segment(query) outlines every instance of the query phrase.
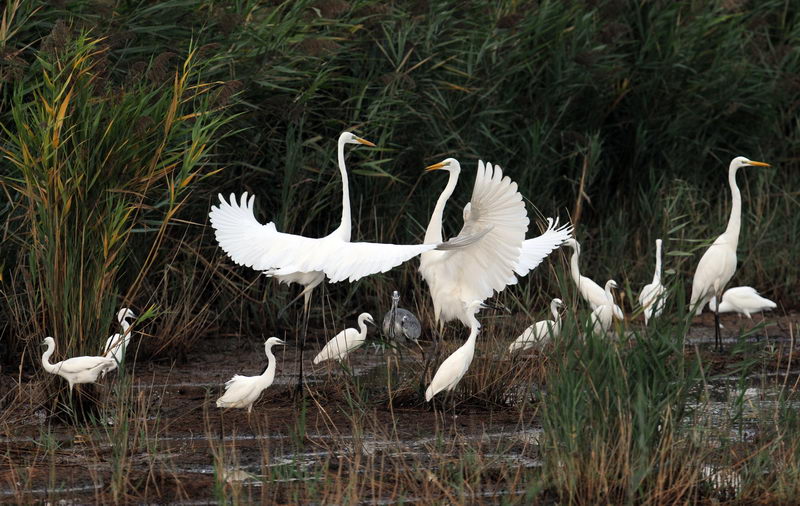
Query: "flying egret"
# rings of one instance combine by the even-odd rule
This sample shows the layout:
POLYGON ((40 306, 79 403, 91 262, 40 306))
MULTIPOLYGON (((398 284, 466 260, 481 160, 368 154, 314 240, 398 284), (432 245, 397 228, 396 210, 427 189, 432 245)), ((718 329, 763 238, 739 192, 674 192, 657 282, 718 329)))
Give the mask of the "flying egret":
POLYGON ((130 325, 127 321, 128 318, 136 318, 136 315, 129 308, 121 308, 117 315, 117 319, 124 332, 114 334, 107 339, 102 356, 115 359, 115 368, 123 359, 131 337, 131 332, 129 331, 130 325))
POLYGON ((754 288, 747 286, 741 286, 728 289, 723 294, 718 309, 713 298, 710 302, 709 306, 711 310, 719 313, 734 312, 743 315, 752 320, 751 314, 771 310, 777 307, 776 303, 761 296, 754 288))
POLYGON ((47 350, 43 354, 41 359, 43 368, 47 373, 58 375, 64 378, 68 381, 71 392, 75 384, 95 383, 100 375, 100 374, 114 369, 116 365, 114 358, 110 358, 97 356, 83 356, 67 359, 54 364, 50 363, 50 358, 55 350, 55 342, 53 337, 46 337, 42 344, 47 346, 47 350))
MULTIPOLYGON (((744 157, 740 156, 733 159, 729 165, 728 178, 731 193, 732 203, 731 212, 725 232, 717 238, 701 257, 694 275, 689 308, 695 315, 699 315, 707 303, 714 297, 719 301, 725 287, 735 273, 737 262, 737 256, 736 252, 741 224, 741 194, 736 181, 736 174, 739 168, 747 166, 770 167, 768 163, 752 161, 744 157)), ((723 348, 719 328, 719 314, 715 310, 715 345, 719 351, 723 348)))
MULTIPOLYGON (((502 173, 500 167, 479 161, 471 199, 462 212, 464 223, 460 233, 451 241, 459 243, 469 239, 470 245, 451 251, 428 251, 421 254, 419 271, 429 286, 436 319, 441 329, 445 322, 457 319, 469 327, 472 317, 467 308, 470 301, 483 300, 502 290, 508 285, 516 282, 515 273, 523 276, 537 265, 569 235, 569 226, 557 228, 549 219, 549 227, 541 236, 525 241, 525 235, 529 222, 522 197, 513 181, 502 173)), ((443 239, 442 224, 445 205, 455 189, 461 169, 459 162, 451 157, 424 169, 428 171, 445 170, 449 172, 448 182, 437 201, 425 234, 425 243, 440 243, 443 239)))
POLYGON ((607 302, 596 307, 591 314, 592 327, 592 331, 595 335, 606 334, 612 325, 614 318, 623 319, 624 316, 620 308, 615 304, 612 289, 616 289, 618 284, 613 280, 608 280, 605 285, 604 293, 606 297, 607 302))
POLYGON ((564 304, 561 299, 555 298, 551 301, 550 308, 554 320, 545 320, 539 321, 530 326, 513 342, 509 346, 509 352, 514 352, 518 350, 524 351, 534 347, 541 349, 549 342, 559 336, 562 324, 558 308, 564 304))
POLYGON ((417 342, 421 334, 421 324, 415 315, 410 311, 406 309, 398 307, 400 297, 398 291, 393 291, 392 298, 392 307, 384 317, 382 328, 383 334, 391 340, 396 341, 412 341, 417 342))
POLYGON ((477 336, 481 325, 475 316, 480 309, 490 307, 479 300, 474 300, 465 305, 465 313, 469 315, 469 323, 470 333, 466 342, 445 359, 439 367, 425 393, 426 402, 430 400, 441 391, 452 391, 464 376, 473 360, 477 336))
POLYGON ((328 342, 313 360, 314 365, 326 360, 335 359, 341 362, 347 355, 363 345, 365 341, 367 332, 366 323, 374 325, 374 321, 372 317, 369 313, 361 313, 358 318, 358 324, 359 330, 352 328, 348 328, 340 332, 328 342))
POLYGON ((579 257, 581 250, 580 244, 574 239, 568 239, 563 243, 573 249, 573 253, 571 259, 571 274, 580 294, 590 305, 592 309, 609 304, 609 299, 613 307, 613 312, 617 318, 623 319, 621 308, 614 303, 613 296, 609 298, 609 293, 588 277, 581 275, 579 267, 579 257))
POLYGON ((216 406, 220 408, 247 408, 248 415, 251 413, 253 405, 263 391, 273 383, 276 370, 276 360, 271 348, 275 345, 286 345, 284 341, 276 337, 271 337, 265 341, 264 345, 268 363, 267 367, 262 374, 255 376, 247 376, 235 375, 225 383, 225 392, 216 402, 216 406))
POLYGON ((661 255, 662 239, 656 239, 656 259, 655 270, 652 282, 644 287, 639 296, 639 301, 644 310, 645 325, 647 325, 650 318, 655 318, 659 316, 663 310, 665 299, 666 288, 661 283, 661 255))

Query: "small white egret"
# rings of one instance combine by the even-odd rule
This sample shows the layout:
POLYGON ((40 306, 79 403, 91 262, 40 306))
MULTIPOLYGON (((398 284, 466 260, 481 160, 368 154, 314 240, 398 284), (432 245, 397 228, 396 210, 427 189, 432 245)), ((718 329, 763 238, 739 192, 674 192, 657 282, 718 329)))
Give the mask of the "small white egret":
POLYGON ((625 318, 621 310, 614 302, 612 290, 617 288, 617 283, 613 280, 608 280, 605 286, 604 294, 607 298, 607 303, 597 306, 591 314, 592 330, 593 334, 598 335, 607 333, 610 329, 613 323, 614 318, 621 319, 625 318))
MULTIPOLYGON (((563 243, 573 249, 573 253, 571 259, 571 274, 574 282, 580 294, 589 304, 592 309, 597 309, 597 307, 609 304, 609 300, 613 306, 613 312, 616 317, 622 319, 622 310, 614 303, 613 296, 609 296, 610 291, 602 289, 596 282, 585 276, 581 275, 579 267, 579 259, 581 248, 577 240, 573 239, 568 239, 563 243)), ((617 284, 614 284, 615 289, 617 284)))
POLYGON ((126 350, 131 338, 130 325, 127 321, 128 318, 136 318, 136 315, 129 308, 121 308, 117 315, 117 319, 122 329, 122 333, 116 333, 109 337, 106 342, 102 356, 115 359, 115 367, 123 360, 126 350))
POLYGON ((365 341, 367 333, 366 323, 375 325, 372 316, 368 313, 361 313, 358 318, 358 323, 359 329, 352 328, 348 328, 340 332, 328 342, 313 360, 314 365, 326 360, 335 359, 341 362, 350 353, 363 345, 365 341))
POLYGON ((412 341, 417 342, 421 334, 421 324, 415 315, 410 311, 406 309, 398 307, 400 297, 399 292, 395 290, 392 295, 392 308, 385 314, 382 327, 383 333, 388 338, 393 341, 412 341))
POLYGON ((435 395, 442 391, 452 391, 464 376, 473 360, 477 336, 480 328, 480 324, 476 317, 478 311, 489 306, 477 299, 466 304, 465 312, 470 316, 469 321, 470 333, 466 342, 443 361, 437 370, 425 393, 426 401, 430 401, 435 395))
POLYGON ((41 359, 43 368, 47 373, 58 375, 64 378, 68 381, 71 393, 74 384, 95 383, 100 375, 105 372, 112 370, 116 367, 116 363, 114 359, 105 357, 95 356, 83 356, 67 359, 54 364, 50 363, 50 358, 54 352, 56 345, 53 337, 46 337, 42 344, 47 346, 47 350, 43 354, 41 359))
MULTIPOLYGON (((509 177, 504 177, 501 168, 479 161, 471 199, 463 211, 464 223, 460 232, 452 241, 458 243, 467 240, 471 245, 450 251, 429 251, 421 254, 419 271, 429 286, 436 320, 442 328, 445 322, 457 319, 468 327, 474 316, 466 309, 469 301, 486 299, 515 281, 514 270, 519 263, 522 245, 529 222, 521 195, 517 190, 517 186, 509 177)), ((459 162, 451 157, 426 168, 428 172, 441 169, 449 172, 448 182, 436 203, 425 236, 425 243, 439 243, 443 241, 442 225, 444 208, 457 183, 461 169, 459 162)))
POLYGON ((658 317, 662 313, 666 298, 666 289, 661 282, 661 255, 662 239, 656 239, 656 259, 655 270, 652 282, 644 287, 639 296, 639 301, 644 310, 645 325, 648 324, 649 319, 658 317))
MULTIPOLYGON (((752 161, 744 157, 740 156, 733 159, 729 165, 728 178, 732 201, 731 212, 725 232, 717 238, 701 257, 694 275, 689 308, 695 315, 699 315, 707 303, 714 297, 719 301, 725 287, 735 273, 737 262, 737 249, 741 223, 741 194, 736 181, 736 174, 739 168, 747 166, 770 167, 768 163, 752 161)), ((715 311, 715 346, 721 351, 722 345, 719 329, 719 315, 715 311)))
POLYGON ((714 298, 710 302, 710 310, 721 313, 730 312, 735 312, 741 315, 745 315, 748 319, 752 319, 751 314, 771 310, 777 307, 776 303, 761 296, 754 288, 747 286, 741 286, 728 289, 723 293, 721 301, 717 309, 714 298))
POLYGON ((265 341, 264 345, 268 363, 267 367, 262 374, 255 376, 248 376, 234 375, 230 380, 225 383, 225 392, 216 402, 216 406, 220 408, 247 408, 248 415, 252 412, 252 407, 263 391, 273 383, 276 370, 276 360, 271 348, 275 345, 284 345, 287 343, 276 337, 271 337, 265 341))
POLYGON ((513 342, 509 346, 509 352, 514 352, 518 350, 524 351, 535 347, 540 350, 548 343, 559 336, 562 324, 558 308, 563 305, 562 299, 555 298, 551 301, 550 308, 554 320, 545 320, 539 321, 530 326, 513 342))

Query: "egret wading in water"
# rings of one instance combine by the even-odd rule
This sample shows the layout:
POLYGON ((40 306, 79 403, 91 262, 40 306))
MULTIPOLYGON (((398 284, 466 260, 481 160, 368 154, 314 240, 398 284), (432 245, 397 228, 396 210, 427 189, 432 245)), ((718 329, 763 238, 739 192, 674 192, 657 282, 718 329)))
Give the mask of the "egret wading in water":
POLYGON ((334 359, 340 362, 344 360, 348 354, 362 346, 366 340, 367 330, 367 324, 375 325, 372 316, 368 313, 361 313, 358 318, 358 323, 359 329, 351 328, 347 328, 339 333, 326 344, 313 360, 314 365, 324 361, 334 359))
POLYGON ((430 384, 426 390, 425 397, 428 402, 440 392, 453 390, 464 376, 473 360, 477 336, 480 328, 480 324, 476 316, 477 312, 484 308, 493 307, 475 299, 466 305, 465 311, 469 316, 469 323, 470 333, 465 343, 444 360, 437 370, 430 384))
POLYGON ((622 320, 624 315, 619 307, 615 304, 612 289, 616 289, 618 284, 613 280, 608 280, 605 286, 604 294, 607 300, 606 304, 598 305, 591 314, 592 328, 593 334, 598 335, 607 333, 610 329, 613 323, 614 318, 622 320))
POLYGON ((655 242, 656 246, 656 259, 655 270, 652 282, 644 287, 639 296, 639 302, 642 307, 646 326, 651 318, 656 318, 662 313, 666 297, 666 289, 661 282, 661 254, 662 240, 658 238, 655 242))
MULTIPOLYGON (((571 265, 571 276, 582 298, 589 304, 592 309, 611 304, 613 312, 621 320, 624 316, 620 307, 616 305, 609 290, 601 288, 598 284, 589 278, 581 274, 579 266, 579 258, 581 250, 580 244, 574 239, 569 239, 563 243, 572 248, 573 252, 570 263, 571 265)), ((613 287, 617 288, 615 282, 613 287)))
MULTIPOLYGON (((753 161, 741 156, 733 159, 729 165, 728 178, 732 201, 731 212, 725 232, 717 238, 701 257, 694 275, 689 308, 696 315, 700 314, 707 303, 713 298, 720 301, 723 290, 734 274, 737 266, 737 249, 741 223, 741 194, 736 181, 736 174, 739 169, 746 166, 769 167, 768 163, 753 161)), ((722 351, 722 343, 719 328, 719 313, 715 310, 715 346, 718 351, 722 351)))
POLYGON ((416 343, 421 335, 421 324, 415 315, 410 311, 406 309, 398 307, 400 297, 399 292, 395 290, 392 295, 392 307, 384 316, 382 328, 384 335, 392 341, 412 341, 416 343))
MULTIPOLYGON (((128 318, 136 319, 136 315, 129 308, 121 308, 117 315, 117 319, 122 329, 122 333, 116 333, 109 337, 106 342, 103 353, 104 357, 115 359, 115 368, 121 363, 125 355, 126 350, 131 338, 130 325, 127 321, 128 318)), ((104 376, 106 372, 101 373, 104 376)))
POLYGON ((41 358, 43 368, 48 373, 61 376, 68 381, 71 394, 74 384, 95 383, 101 374, 113 370, 116 366, 116 362, 114 358, 110 358, 98 356, 83 356, 67 359, 54 364, 50 363, 50 358, 55 350, 55 341, 53 337, 46 337, 42 344, 48 346, 41 358))
POLYGON ((754 288, 747 286, 741 286, 728 289, 723 294, 718 308, 714 299, 709 302, 710 309, 718 313, 733 312, 743 315, 752 320, 752 313, 759 313, 765 311, 769 311, 777 307, 776 303, 761 296, 754 288))
POLYGON ((264 344, 268 365, 261 375, 253 376, 248 376, 234 375, 230 380, 225 383, 225 392, 216 402, 217 408, 247 408, 248 415, 252 412, 252 407, 263 391, 273 383, 276 371, 276 360, 271 348, 275 345, 284 345, 287 343, 276 337, 270 337, 264 344))
POLYGON ((554 320, 545 320, 539 321, 530 326, 513 342, 509 346, 509 352, 514 352, 520 350, 524 351, 534 347, 541 349, 552 340, 559 337, 562 325, 559 310, 563 303, 561 299, 555 298, 551 301, 550 308, 554 320))

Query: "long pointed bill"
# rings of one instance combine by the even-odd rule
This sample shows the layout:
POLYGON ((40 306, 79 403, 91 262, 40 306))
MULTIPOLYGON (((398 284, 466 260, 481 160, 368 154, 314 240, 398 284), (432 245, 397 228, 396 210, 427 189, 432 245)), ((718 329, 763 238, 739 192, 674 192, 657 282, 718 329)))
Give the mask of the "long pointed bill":
POLYGON ((771 165, 767 163, 756 161, 749 161, 749 165, 761 167, 770 167, 771 165))
POLYGON ((377 146, 373 143, 365 139, 359 137, 355 137, 355 140, 360 143, 367 146, 371 147, 375 147, 377 146))
POLYGON ((444 162, 440 162, 429 166, 425 168, 425 172, 429 172, 435 170, 443 168, 446 164, 444 162))

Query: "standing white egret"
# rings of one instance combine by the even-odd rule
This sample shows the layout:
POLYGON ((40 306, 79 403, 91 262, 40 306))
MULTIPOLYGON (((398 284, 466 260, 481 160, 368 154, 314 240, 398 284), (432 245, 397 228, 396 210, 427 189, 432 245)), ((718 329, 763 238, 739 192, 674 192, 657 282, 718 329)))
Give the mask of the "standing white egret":
POLYGON ((720 313, 731 312, 735 312, 741 315, 745 315, 748 319, 752 319, 751 314, 771 310, 777 307, 776 303, 761 296, 754 288, 747 286, 741 286, 728 289, 723 294, 718 309, 713 298, 710 302, 709 306, 711 310, 720 313))
MULTIPOLYGON (((461 231, 452 241, 457 243, 467 238, 472 242, 469 246, 449 251, 429 251, 421 254, 419 271, 429 287, 434 307, 435 317, 441 328, 445 322, 456 319, 469 326, 473 318, 466 305, 473 300, 484 300, 514 281, 514 270, 519 264, 522 245, 529 222, 521 195, 517 190, 517 185, 507 177, 503 177, 501 168, 479 161, 472 196, 463 213, 465 220, 461 231)), ((457 160, 450 158, 427 167, 425 171, 444 170, 449 171, 449 179, 434 208, 425 236, 425 243, 439 243, 443 241, 442 225, 444 208, 457 183, 461 168, 457 160)))
POLYGON ((114 359, 116 364, 120 364, 124 356, 131 337, 130 325, 127 321, 128 318, 136 318, 136 315, 129 308, 121 308, 117 315, 117 319, 122 329, 122 333, 115 333, 107 339, 103 353, 103 356, 114 359))
POLYGON ((262 374, 255 376, 248 376, 234 375, 230 380, 225 383, 225 392, 216 402, 216 406, 222 408, 247 408, 248 415, 252 412, 252 407, 263 391, 273 383, 276 370, 276 360, 272 352, 273 345, 285 345, 285 342, 276 337, 271 337, 265 341, 264 345, 268 363, 267 367, 262 374))
POLYGON ((465 313, 469 315, 469 323, 470 333, 466 342, 443 361, 437 370, 425 393, 426 401, 430 400, 441 391, 452 391, 464 376, 473 360, 476 341, 480 328, 480 324, 476 317, 477 312, 483 308, 489 307, 477 299, 465 305, 465 313))
POLYGON ((562 299, 555 298, 551 301, 550 308, 554 320, 545 320, 539 321, 530 326, 513 342, 509 346, 509 352, 514 352, 518 350, 524 351, 534 347, 541 349, 548 343, 559 336, 562 324, 558 309, 563 305, 562 299))
POLYGON ((341 362, 350 353, 363 345, 365 341, 367 333, 366 323, 375 325, 372 316, 368 313, 361 313, 358 318, 358 323, 359 329, 352 328, 348 328, 340 332, 328 342, 313 360, 314 365, 326 360, 335 359, 341 362))
POLYGON ((662 239, 656 239, 656 259, 655 270, 652 282, 644 287, 639 296, 639 301, 644 310, 645 325, 647 325, 650 318, 656 318, 662 313, 666 297, 666 289, 661 282, 661 255, 662 239))
MULTIPOLYGON (((732 201, 731 212, 725 232, 717 238, 701 257, 694 275, 689 308, 695 315, 699 315, 707 303, 714 297, 719 301, 725 287, 735 272, 738 258, 736 253, 741 225, 741 194, 736 181, 736 174, 739 168, 747 166, 768 167, 768 163, 753 161, 740 156, 733 159, 729 165, 728 178, 732 201)), ((718 350, 722 349, 721 336, 719 330, 719 314, 715 310, 715 345, 718 350)))
POLYGON ((116 363, 114 359, 105 357, 95 356, 83 356, 67 359, 54 364, 50 363, 50 358, 55 350, 55 342, 53 337, 46 337, 42 344, 47 346, 47 350, 43 354, 41 359, 43 368, 47 373, 58 375, 64 378, 68 381, 71 393, 74 384, 95 383, 100 375, 105 372, 112 370, 116 367, 116 363))
POLYGON ((568 239, 563 243, 573 249, 573 253, 571 259, 571 275, 581 296, 589 303, 592 309, 596 309, 598 306, 607 305, 609 300, 614 304, 613 311, 619 319, 622 313, 621 309, 614 303, 613 298, 609 299, 608 292, 599 286, 596 282, 585 276, 581 275, 579 267, 579 257, 581 250, 580 244, 574 239, 568 239))
POLYGON ((598 335, 607 333, 613 323, 613 318, 623 319, 623 315, 621 309, 615 304, 612 289, 616 289, 618 284, 613 280, 608 280, 605 286, 604 293, 607 299, 606 303, 596 307, 591 314, 592 328, 593 334, 598 335))

